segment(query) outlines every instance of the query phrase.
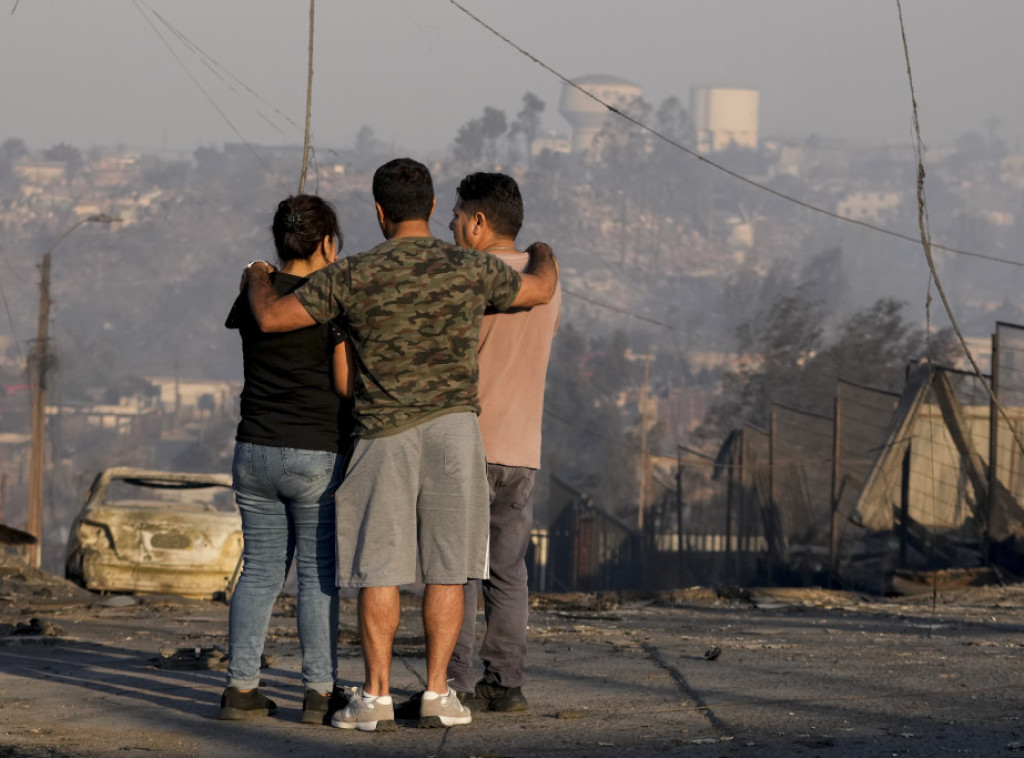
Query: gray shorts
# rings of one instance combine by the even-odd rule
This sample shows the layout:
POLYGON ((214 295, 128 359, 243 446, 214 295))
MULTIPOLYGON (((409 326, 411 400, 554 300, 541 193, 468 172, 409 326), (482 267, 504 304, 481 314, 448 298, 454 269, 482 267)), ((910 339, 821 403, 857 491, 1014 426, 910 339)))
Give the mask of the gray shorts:
POLYGON ((350 588, 395 586, 417 582, 417 566, 424 584, 463 584, 470 578, 488 578, 489 495, 484 454, 476 414, 462 412, 437 417, 396 435, 357 440, 345 479, 336 494, 337 512, 337 586, 350 588))

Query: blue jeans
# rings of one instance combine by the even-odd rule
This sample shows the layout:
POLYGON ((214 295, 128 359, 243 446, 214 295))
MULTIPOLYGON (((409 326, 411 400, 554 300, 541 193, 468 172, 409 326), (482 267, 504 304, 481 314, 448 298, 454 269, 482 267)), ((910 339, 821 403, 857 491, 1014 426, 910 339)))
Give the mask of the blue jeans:
POLYGON ((282 588, 293 557, 297 554, 297 623, 302 655, 302 676, 304 687, 324 693, 333 690, 337 671, 338 595, 335 582, 336 563, 334 494, 342 478, 344 456, 325 451, 275 447, 239 442, 235 447, 232 473, 234 494, 241 514, 244 541, 242 570, 230 605, 228 685, 247 690, 259 685, 261 658, 273 605, 282 588))

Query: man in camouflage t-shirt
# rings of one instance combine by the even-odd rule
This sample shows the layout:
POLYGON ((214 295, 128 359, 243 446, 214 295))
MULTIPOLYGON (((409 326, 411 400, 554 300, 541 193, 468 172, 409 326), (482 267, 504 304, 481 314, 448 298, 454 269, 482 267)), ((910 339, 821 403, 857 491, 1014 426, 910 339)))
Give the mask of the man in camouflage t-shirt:
POLYGON ((369 251, 343 259, 324 276, 314 278, 295 294, 311 317, 322 323, 340 314, 360 362, 355 392, 357 432, 360 437, 376 437, 397 433, 437 416, 457 411, 479 412, 477 393, 477 345, 484 309, 506 310, 518 294, 521 279, 515 270, 491 256, 483 256, 432 237, 392 238, 369 251))
POLYGON ((360 694, 331 721, 336 727, 372 730, 394 725, 389 686, 392 642, 400 617, 398 585, 415 582, 418 567, 425 584, 423 612, 427 644, 427 688, 422 697, 420 715, 422 725, 441 726, 470 723, 471 717, 446 684, 446 668, 463 620, 463 586, 468 578, 487 577, 488 494, 482 445, 477 424, 477 343, 484 309, 503 310, 547 303, 555 289, 558 271, 549 247, 538 243, 530 248, 531 264, 522 275, 490 255, 456 247, 431 237, 429 221, 435 202, 429 171, 411 159, 396 159, 378 169, 372 182, 378 220, 386 242, 365 253, 343 259, 315 275, 295 293, 279 298, 269 285, 269 264, 254 262, 247 270, 250 301, 262 330, 285 331, 338 317, 346 328, 356 361, 355 406, 357 442, 345 480, 338 492, 338 585, 359 588, 359 611, 366 675, 360 694))

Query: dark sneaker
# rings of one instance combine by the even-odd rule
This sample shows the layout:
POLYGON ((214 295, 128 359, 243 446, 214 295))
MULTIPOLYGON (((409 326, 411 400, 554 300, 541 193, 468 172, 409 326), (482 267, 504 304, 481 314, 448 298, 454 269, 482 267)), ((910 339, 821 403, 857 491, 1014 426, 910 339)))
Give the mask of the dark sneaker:
POLYGON ((394 708, 390 696, 382 696, 369 703, 364 700, 361 686, 353 696, 345 708, 334 714, 330 722, 333 727, 345 729, 356 729, 362 731, 390 731, 396 729, 394 708))
POLYGON ((527 700, 521 691, 521 687, 507 687, 482 681, 477 683, 475 690, 475 696, 481 703, 481 708, 492 711, 503 712, 509 712, 524 711, 528 709, 529 705, 527 700))
POLYGON ((308 724, 315 724, 330 725, 331 719, 336 712, 342 709, 348 704, 350 697, 342 688, 335 686, 331 693, 324 694, 312 689, 306 689, 304 696, 301 723, 308 724))
POLYGON ((434 697, 428 698, 425 692, 420 699, 420 717, 418 723, 419 728, 445 727, 472 723, 472 716, 470 710, 461 703, 455 691, 449 688, 448 693, 438 696, 433 692, 434 697))
POLYGON ((485 710, 487 704, 476 696, 475 692, 471 691, 456 691, 459 701, 467 708, 471 711, 485 710))
POLYGON ((237 688, 229 686, 224 691, 221 698, 221 705, 219 715, 219 720, 244 720, 253 718, 273 715, 276 711, 276 703, 259 692, 258 688, 245 692, 240 692, 237 688))

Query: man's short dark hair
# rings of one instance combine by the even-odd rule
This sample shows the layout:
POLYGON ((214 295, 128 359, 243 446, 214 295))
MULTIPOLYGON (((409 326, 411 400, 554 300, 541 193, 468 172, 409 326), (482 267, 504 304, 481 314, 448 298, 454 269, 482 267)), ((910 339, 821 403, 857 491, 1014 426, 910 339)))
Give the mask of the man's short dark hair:
POLYGON ((433 209, 434 199, 433 183, 428 169, 422 164, 410 158, 396 158, 379 167, 373 177, 372 190, 375 202, 379 204, 388 219, 395 223, 410 220, 428 220, 433 209))
POLYGON ((458 186, 457 193, 462 202, 462 208, 468 214, 482 212, 495 232, 500 235, 515 238, 518 234, 524 219, 523 201, 517 182, 512 177, 499 173, 478 172, 466 176, 458 186))

